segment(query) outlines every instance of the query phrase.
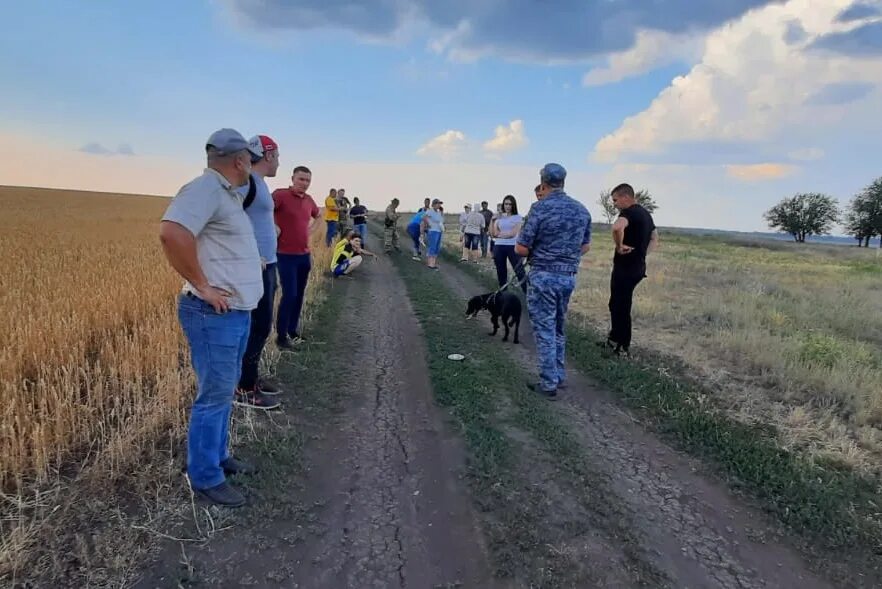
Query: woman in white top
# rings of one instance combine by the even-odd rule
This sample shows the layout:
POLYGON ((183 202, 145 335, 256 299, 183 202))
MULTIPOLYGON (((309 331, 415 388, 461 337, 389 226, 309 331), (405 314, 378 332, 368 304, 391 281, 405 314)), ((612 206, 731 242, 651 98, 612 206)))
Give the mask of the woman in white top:
POLYGON ((514 196, 508 195, 503 199, 502 211, 491 224, 490 234, 494 237, 493 255, 497 273, 498 283, 500 287, 508 283, 508 263, 510 263, 517 277, 522 290, 526 291, 526 277, 521 257, 515 253, 515 244, 524 219, 518 214, 517 204, 514 196))
POLYGON ((438 199, 434 199, 431 204, 431 209, 427 211, 422 220, 423 229, 427 236, 427 266, 431 269, 438 270, 437 261, 441 249, 442 237, 444 230, 444 220, 442 202, 438 199))

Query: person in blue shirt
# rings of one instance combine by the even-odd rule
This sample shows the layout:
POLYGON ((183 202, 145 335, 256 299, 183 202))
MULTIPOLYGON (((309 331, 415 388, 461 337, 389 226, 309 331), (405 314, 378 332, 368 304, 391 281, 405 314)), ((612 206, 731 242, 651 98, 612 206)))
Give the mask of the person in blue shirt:
POLYGON ((589 251, 591 238, 591 216, 587 208, 564 191, 566 171, 560 164, 549 163, 540 170, 540 184, 537 193, 538 201, 534 203, 518 236, 515 250, 518 255, 527 257, 530 268, 528 279, 527 308, 535 336, 538 358, 539 382, 528 384, 530 389, 551 399, 556 399, 557 389, 565 385, 566 376, 565 369, 565 318, 570 297, 574 289, 581 256, 589 251))
POLYGON ((420 244, 422 220, 426 212, 424 209, 420 209, 409 221, 406 230, 412 240, 413 252, 412 256, 414 260, 419 261, 421 260, 421 244, 420 244))

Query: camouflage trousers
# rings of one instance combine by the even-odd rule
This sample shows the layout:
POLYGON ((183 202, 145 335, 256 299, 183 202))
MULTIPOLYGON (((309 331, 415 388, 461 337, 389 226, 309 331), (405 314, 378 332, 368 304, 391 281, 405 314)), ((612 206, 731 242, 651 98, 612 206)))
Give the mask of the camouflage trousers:
POLYGON ((397 225, 392 227, 384 227, 384 251, 389 253, 393 248, 397 251, 400 251, 397 225))
POLYGON ((569 275, 534 270, 529 273, 529 288, 527 292, 527 307, 535 338, 538 358, 538 368, 541 388, 545 391, 554 391, 566 379, 565 368, 566 338, 565 333, 565 320, 568 304, 576 283, 575 274, 569 275))

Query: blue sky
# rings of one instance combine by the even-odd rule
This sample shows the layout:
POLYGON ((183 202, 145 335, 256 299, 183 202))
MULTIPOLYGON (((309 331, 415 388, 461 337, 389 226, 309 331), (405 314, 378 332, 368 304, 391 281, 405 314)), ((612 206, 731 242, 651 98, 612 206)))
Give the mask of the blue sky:
POLYGON ((529 200, 539 166, 557 160, 570 170, 569 190, 598 215, 597 192, 623 180, 649 188, 661 204, 658 216, 662 224, 748 230, 763 229, 762 212, 781 197, 800 191, 825 191, 845 201, 880 174, 882 55, 879 1, 832 0, 822 8, 810 1, 712 0, 699 6, 686 0, 647 3, 636 0, 562 0, 552 5, 538 0, 474 1, 376 0, 354 3, 338 0, 229 0, 121 4, 44 1, 9 5, 0 24, 1 133, 5 143, 0 182, 167 195, 201 170, 204 140, 216 127, 233 126, 247 135, 266 133, 281 145, 283 168, 270 185, 285 186, 290 168, 302 162, 313 167, 315 196, 341 184, 379 209, 394 195, 410 207, 427 195, 442 197, 454 211, 466 202, 499 201, 507 192, 529 200))

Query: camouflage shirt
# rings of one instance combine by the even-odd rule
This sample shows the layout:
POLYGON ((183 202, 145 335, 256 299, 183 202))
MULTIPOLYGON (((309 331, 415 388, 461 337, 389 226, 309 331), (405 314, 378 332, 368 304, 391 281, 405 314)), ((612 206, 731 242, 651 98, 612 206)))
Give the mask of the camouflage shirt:
POLYGON ((591 215, 585 206, 568 195, 562 189, 551 192, 543 199, 534 203, 517 239, 517 243, 528 248, 530 252, 529 262, 534 270, 566 274, 573 274, 577 272, 581 255, 581 247, 591 241, 591 215))
POLYGON ((398 220, 399 214, 396 209, 395 210, 391 204, 385 209, 385 221, 387 222, 387 226, 396 224, 398 220))

